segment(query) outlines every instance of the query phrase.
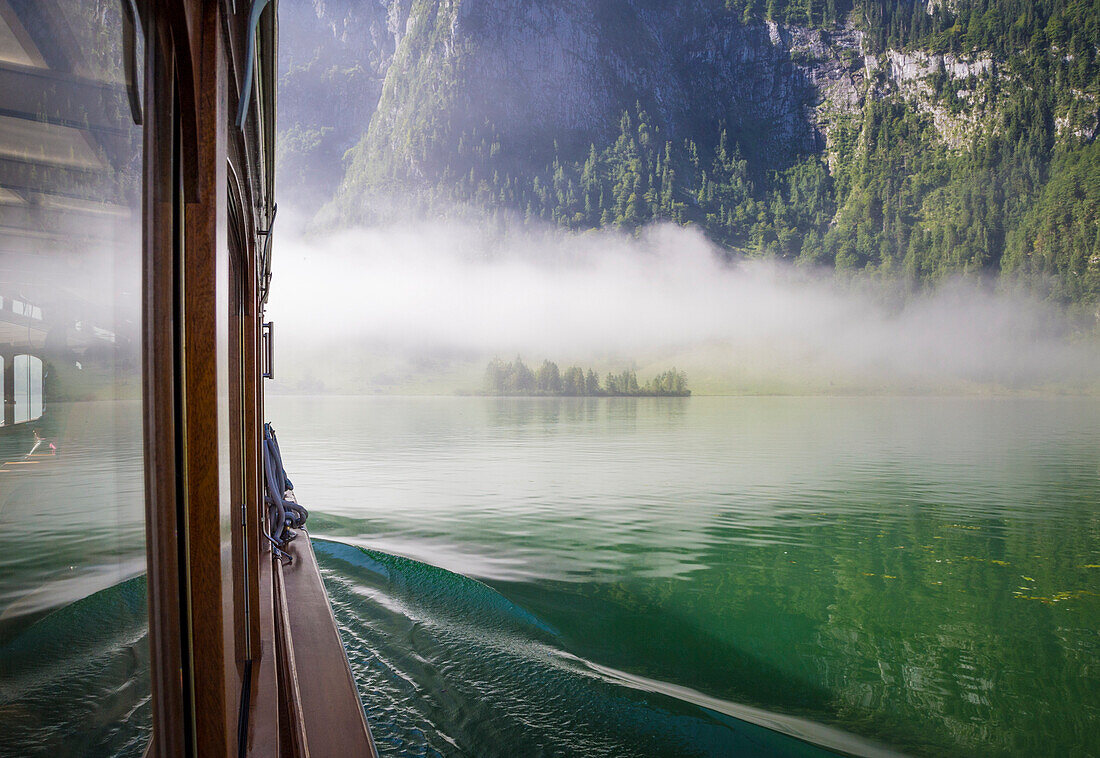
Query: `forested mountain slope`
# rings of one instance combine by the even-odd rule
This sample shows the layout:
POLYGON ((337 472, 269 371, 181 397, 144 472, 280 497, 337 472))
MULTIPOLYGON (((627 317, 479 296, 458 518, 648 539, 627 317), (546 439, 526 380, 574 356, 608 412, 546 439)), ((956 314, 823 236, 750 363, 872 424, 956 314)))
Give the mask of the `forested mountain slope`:
POLYGON ((313 4, 283 5, 282 139, 285 183, 310 190, 328 223, 358 223, 406 212, 539 219, 573 229, 613 226, 631 229, 657 219, 696 225, 728 249, 904 278, 916 285, 956 272, 1001 274, 1093 315, 1100 295, 1100 0, 591 0, 314 0, 313 4))

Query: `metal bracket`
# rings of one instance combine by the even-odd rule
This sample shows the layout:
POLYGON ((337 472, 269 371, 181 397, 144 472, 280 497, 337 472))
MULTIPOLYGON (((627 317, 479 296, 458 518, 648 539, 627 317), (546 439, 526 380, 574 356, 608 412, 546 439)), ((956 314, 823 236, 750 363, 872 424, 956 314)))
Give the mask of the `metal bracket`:
POLYGON ((274 379, 274 326, 272 321, 262 323, 261 336, 261 352, 262 374, 263 378, 274 379))

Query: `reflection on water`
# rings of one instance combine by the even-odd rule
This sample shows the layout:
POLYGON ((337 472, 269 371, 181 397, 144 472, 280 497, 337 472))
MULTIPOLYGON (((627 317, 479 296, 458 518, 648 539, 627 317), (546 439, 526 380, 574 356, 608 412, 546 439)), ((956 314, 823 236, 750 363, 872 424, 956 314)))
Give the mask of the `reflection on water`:
MULTIPOLYGON (((41 424, 45 438, 54 441, 57 449, 49 454, 10 456, 0 466, 0 575, 0 642, 14 629, 43 614, 144 572, 144 510, 140 404, 135 402, 52 403, 49 420, 41 424)), ((22 443, 28 453, 34 442, 29 440, 22 443)))
POLYGON ((0 441, 0 658, 0 755, 140 755, 149 731, 149 686, 145 581, 144 516, 140 401, 53 403, 37 427, 42 443, 29 434, 0 441))
POLYGON ((365 564, 323 549, 320 556, 379 742, 394 755, 429 753, 491 755, 509 752, 495 737, 524 735, 547 754, 567 750, 574 736, 598 754, 637 754, 652 734, 641 722, 693 724, 648 754, 728 755, 745 731, 713 721, 724 712, 667 695, 680 687, 719 702, 808 719, 909 753, 929 755, 1085 755, 1100 727, 1100 455, 1100 402, 1076 399, 889 399, 693 398, 689 399, 279 398, 270 403, 296 489, 314 513, 313 531, 372 550, 365 564), (451 592, 446 583, 408 592, 410 569, 375 571, 386 552, 478 579, 533 620, 532 631, 502 635, 477 614, 455 622, 430 595, 451 592), (658 685, 632 689, 630 681, 560 684, 520 648, 537 644, 556 650, 553 660, 574 660, 658 685), (629 705, 643 691, 646 711, 629 705))
POLYGON ((135 4, 116 0, 0 0, 0 63, 6 87, 0 92, 0 335, 0 535, 0 755, 93 756, 140 755, 148 738, 149 658, 145 631, 144 544, 141 427, 142 232, 141 215, 144 136, 126 84, 144 79, 141 25, 123 23, 135 4), (129 49, 136 64, 128 78, 124 60, 129 49))
POLYGON ((0 648, 0 717, 4 722, 0 737, 0 756, 142 756, 149 738, 151 717, 145 577, 137 577, 62 607, 19 632, 7 637, 0 648))

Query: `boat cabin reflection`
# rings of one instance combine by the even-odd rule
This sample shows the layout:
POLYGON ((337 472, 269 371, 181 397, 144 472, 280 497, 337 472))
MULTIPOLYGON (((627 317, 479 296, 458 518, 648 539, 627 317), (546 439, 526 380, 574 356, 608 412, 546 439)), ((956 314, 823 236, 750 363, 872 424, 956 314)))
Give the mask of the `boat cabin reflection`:
POLYGON ((0 0, 0 455, 0 712, 0 754, 234 756, 373 755, 369 731, 303 524, 273 524, 270 505, 294 500, 287 492, 265 492, 261 331, 270 280, 274 217, 275 93, 279 0, 0 0), (88 639, 97 655, 81 652, 88 639))

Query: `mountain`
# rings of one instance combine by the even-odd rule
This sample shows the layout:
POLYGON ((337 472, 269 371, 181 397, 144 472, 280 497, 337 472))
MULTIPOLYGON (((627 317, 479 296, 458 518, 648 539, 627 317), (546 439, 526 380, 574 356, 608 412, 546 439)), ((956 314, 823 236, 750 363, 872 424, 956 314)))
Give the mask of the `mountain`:
POLYGON ((961 272, 1021 283, 1100 322, 1100 65, 1100 0, 609 0, 316 0, 280 8, 283 43, 280 101, 281 180, 307 195, 326 223, 361 223, 406 213, 536 219, 576 230, 615 225, 629 230, 657 219, 696 225, 732 252, 834 266, 837 270, 903 278, 914 286, 961 272))

